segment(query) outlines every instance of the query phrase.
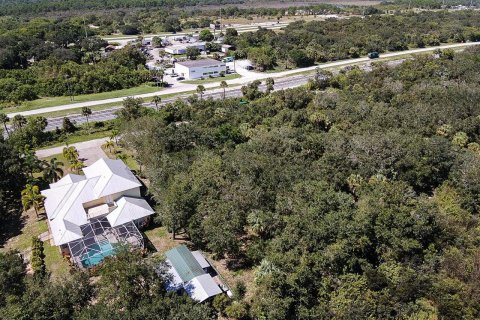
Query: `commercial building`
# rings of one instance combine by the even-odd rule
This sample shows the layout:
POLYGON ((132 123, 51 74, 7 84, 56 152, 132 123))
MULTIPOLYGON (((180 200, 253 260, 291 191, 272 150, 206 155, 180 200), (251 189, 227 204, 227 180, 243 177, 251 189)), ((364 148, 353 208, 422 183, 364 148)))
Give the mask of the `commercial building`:
POLYGON ((184 245, 180 245, 166 252, 166 262, 169 267, 169 271, 171 279, 166 290, 173 291, 184 291, 193 299, 202 302, 216 295, 226 292, 231 296, 231 292, 221 280, 215 270, 205 258, 200 250, 192 252, 184 245))
POLYGON ((212 59, 202 59, 198 60, 194 60, 175 63, 175 73, 187 79, 195 79, 220 76, 221 72, 226 73, 227 69, 226 67, 226 63, 212 59))
POLYGON ((190 43, 185 43, 173 45, 165 47, 165 51, 166 53, 178 55, 179 54, 185 54, 187 50, 188 47, 192 47, 196 48, 201 51, 205 51, 206 47, 205 42, 192 42, 190 43))
POLYGON ((84 175, 68 174, 57 182, 50 184, 50 188, 42 191, 45 198, 45 208, 48 220, 49 230, 54 244, 60 248, 63 255, 70 258, 75 265, 80 268, 90 268, 100 263, 105 257, 115 254, 118 248, 126 246, 134 248, 142 248, 144 244, 143 238, 138 228, 146 224, 150 215, 154 214, 154 210, 150 206, 141 196, 140 191, 141 184, 121 160, 100 159, 90 166, 83 169, 84 175))

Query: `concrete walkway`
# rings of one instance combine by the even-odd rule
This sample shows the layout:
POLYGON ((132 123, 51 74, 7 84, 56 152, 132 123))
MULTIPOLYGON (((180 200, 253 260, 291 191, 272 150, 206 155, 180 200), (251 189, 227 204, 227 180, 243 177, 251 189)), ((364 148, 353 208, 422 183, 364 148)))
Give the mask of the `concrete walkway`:
MULTIPOLYGON (((100 147, 110 138, 102 138, 88 141, 71 144, 68 146, 73 146, 78 149, 80 159, 83 159, 85 165, 89 165, 103 157, 108 157, 100 147)), ((38 158, 44 158, 63 153, 63 149, 66 145, 63 146, 50 148, 48 149, 37 150, 36 154, 38 158)))
MULTIPOLYGON (((313 66, 305 68, 295 69, 280 72, 270 73, 265 73, 249 71, 247 72, 241 71, 242 77, 225 81, 230 85, 242 85, 257 80, 263 80, 267 78, 278 78, 287 77, 300 72, 312 71, 318 68, 328 68, 354 64, 357 63, 371 61, 367 56, 362 58, 342 60, 313 66)), ((28 116, 59 111, 104 104, 122 102, 127 96, 114 98, 64 105, 8 114, 8 117, 12 118, 18 114, 28 116)), ((479 42, 471 42, 467 43, 461 43, 444 45, 440 46, 402 51, 382 54, 380 58, 388 58, 411 54, 430 52, 436 49, 440 49, 457 48, 475 45, 479 45, 479 42)), ((136 95, 137 98, 145 98, 152 97, 157 95, 161 97, 168 94, 178 94, 190 91, 196 91, 197 85, 178 82, 171 87, 164 89, 158 92, 136 95)), ((221 79, 220 81, 204 84, 205 89, 211 89, 219 86, 221 79)))

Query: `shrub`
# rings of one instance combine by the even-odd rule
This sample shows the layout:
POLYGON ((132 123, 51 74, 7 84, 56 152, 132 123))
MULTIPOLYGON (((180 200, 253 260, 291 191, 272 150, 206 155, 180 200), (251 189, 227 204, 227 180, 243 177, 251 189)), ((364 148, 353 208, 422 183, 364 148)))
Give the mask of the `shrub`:
POLYGON ((93 127, 96 128, 103 128, 105 125, 105 123, 101 121, 96 121, 95 123, 94 121, 93 127))
POLYGON ((247 290, 245 283, 245 282, 240 280, 240 281, 237 282, 235 287, 234 290, 234 295, 237 300, 242 300, 245 296, 245 294, 247 290))
POLYGON ((215 296, 215 298, 213 300, 213 306, 219 313, 223 314, 225 311, 225 310, 229 305, 231 301, 226 294, 222 294, 215 296))
POLYGON ((44 258, 45 258, 44 251, 43 242, 38 239, 38 237, 33 237, 32 240, 32 247, 31 266, 35 276, 39 276, 41 277, 45 276, 46 272, 46 268, 44 258))
POLYGON ((246 304, 242 302, 234 302, 229 306, 225 309, 226 315, 230 318, 241 320, 242 319, 246 319, 248 315, 248 310, 246 304))

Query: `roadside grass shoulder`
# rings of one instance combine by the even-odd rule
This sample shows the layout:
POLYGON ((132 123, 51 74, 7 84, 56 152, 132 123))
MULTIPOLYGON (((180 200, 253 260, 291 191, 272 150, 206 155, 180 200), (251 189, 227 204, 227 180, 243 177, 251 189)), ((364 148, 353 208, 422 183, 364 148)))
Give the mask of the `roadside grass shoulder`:
POLYGON ((208 78, 196 80, 189 80, 183 81, 183 83, 192 84, 199 84, 212 83, 224 81, 241 78, 241 75, 239 74, 230 74, 223 77, 208 78))
POLYGON ((38 150, 44 149, 61 146, 67 144, 72 144, 86 141, 98 139, 108 137, 111 135, 112 131, 111 129, 108 129, 104 130, 90 133, 86 132, 81 134, 75 134, 67 136, 64 140, 52 142, 52 143, 44 145, 40 148, 38 150))
MULTIPOLYGON (((80 115, 82 111, 82 108, 74 108, 72 109, 64 110, 52 112, 42 113, 37 115, 31 116, 27 116, 27 118, 38 116, 42 116, 48 118, 59 117, 63 117, 75 115, 80 115)), ((104 104, 92 106, 88 107, 93 111, 99 111, 112 108, 121 106, 121 103, 115 102, 113 103, 104 104)))
POLYGON ((140 86, 127 89, 91 94, 79 95, 74 97, 74 101, 71 101, 68 96, 54 97, 47 97, 25 102, 19 106, 2 109, 2 113, 10 113, 27 111, 56 106, 61 105, 65 105, 83 102, 88 102, 92 101, 109 99, 122 97, 125 96, 133 96, 141 94, 156 92, 161 92, 162 88, 156 87, 145 84, 140 86))

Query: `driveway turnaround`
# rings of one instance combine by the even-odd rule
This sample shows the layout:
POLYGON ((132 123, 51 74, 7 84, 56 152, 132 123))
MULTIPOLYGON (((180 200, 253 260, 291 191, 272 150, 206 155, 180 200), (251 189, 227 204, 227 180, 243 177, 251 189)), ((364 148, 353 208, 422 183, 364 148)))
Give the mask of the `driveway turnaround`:
MULTIPOLYGON (((85 165, 89 165, 93 163, 98 159, 107 157, 101 147, 109 138, 102 138, 88 141, 71 144, 68 146, 74 146, 78 150, 79 154, 79 158, 84 161, 85 165)), ((35 151, 38 158, 44 158, 62 153, 63 149, 66 145, 62 146, 39 150, 35 151)))

